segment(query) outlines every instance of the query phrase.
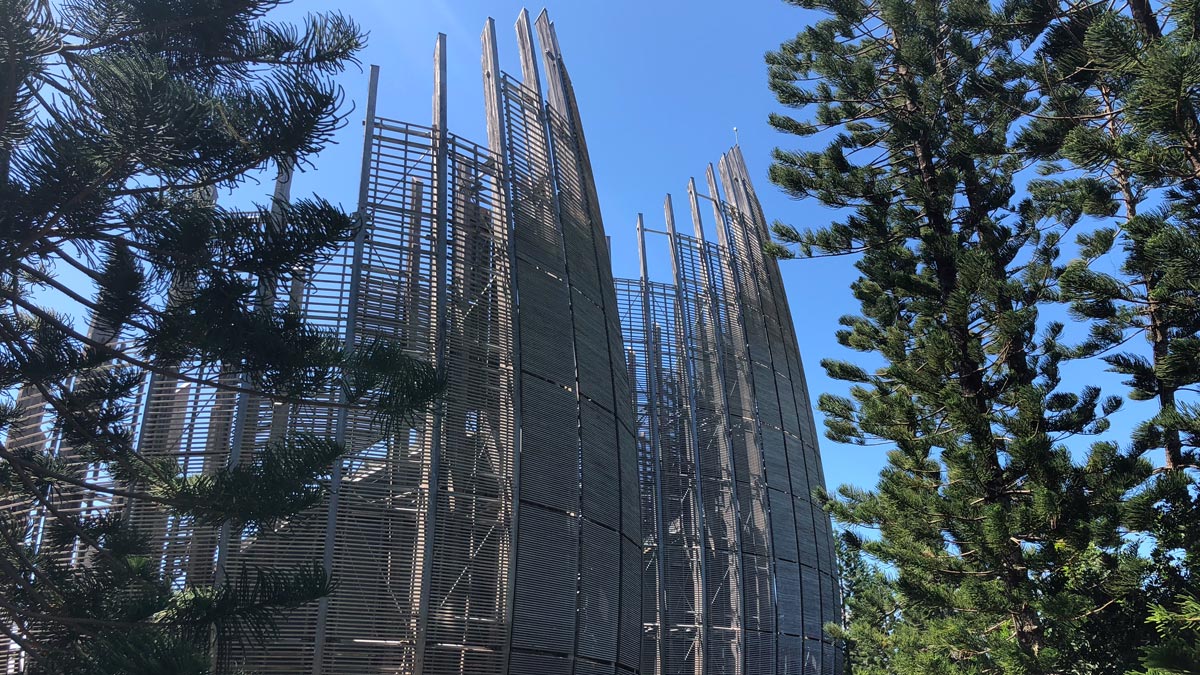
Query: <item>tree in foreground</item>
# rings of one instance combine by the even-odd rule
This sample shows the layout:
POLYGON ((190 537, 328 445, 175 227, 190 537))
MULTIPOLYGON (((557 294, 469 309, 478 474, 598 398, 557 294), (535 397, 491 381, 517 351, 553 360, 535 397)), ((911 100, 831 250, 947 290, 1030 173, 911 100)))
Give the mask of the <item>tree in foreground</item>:
POLYGON ((1174 608, 1155 605, 1148 621, 1158 633, 1160 639, 1145 650, 1144 662, 1148 675, 1200 675, 1200 599, 1189 595, 1182 595, 1174 598, 1174 608))
POLYGON ((874 370, 838 360, 822 362, 830 376, 852 383, 850 397, 821 396, 830 439, 854 443, 885 443, 893 450, 874 490, 843 487, 828 507, 842 524, 877 529, 878 537, 862 541, 863 552, 894 569, 896 598, 909 640, 896 641, 889 668, 896 673, 1123 673, 1137 663, 1138 633, 1124 629, 1144 617, 1137 600, 1145 564, 1122 539, 1121 499, 1148 476, 1150 465, 1108 443, 1096 443, 1077 461, 1066 441, 1103 432, 1121 401, 1089 386, 1077 392, 1062 390, 1060 368, 1073 352, 1059 342, 1065 327, 1041 317, 1043 308, 1057 301, 1058 244, 1069 227, 1015 196, 1024 165, 1011 140, 1034 105, 1018 50, 1028 27, 1005 16, 987 0, 794 1, 826 16, 769 55, 771 85, 781 103, 807 112, 802 118, 774 115, 771 123, 781 131, 827 141, 821 152, 776 151, 770 177, 789 194, 841 209, 842 220, 808 233, 777 224, 776 236, 804 255, 856 255, 860 276, 853 286, 862 314, 843 317, 839 343, 870 356, 874 370))
MULTIPOLYGON (((1063 270, 1061 287, 1075 317, 1090 324, 1090 337, 1078 348, 1081 355, 1099 358, 1111 370, 1127 377, 1128 397, 1147 413, 1123 448, 1130 455, 1152 457, 1161 468, 1127 502, 1128 529, 1146 537, 1154 574, 1146 593, 1155 601, 1183 609, 1200 591, 1196 567, 1200 558, 1200 487, 1197 483, 1200 411, 1196 404, 1200 374, 1200 198, 1200 124, 1195 103, 1200 92, 1200 75, 1193 66, 1200 42, 1195 35, 1200 3, 1182 1, 1162 3, 1054 3, 1026 11, 1026 18, 1044 25, 1033 71, 1044 102, 1020 137, 1021 150, 1042 161, 1046 190, 1058 200, 1087 200, 1107 219, 1079 236, 1080 255, 1063 270)), ((1190 634, 1183 630, 1149 650, 1151 667, 1169 650, 1176 665, 1189 651, 1177 648, 1190 634)), ((1160 629, 1184 623, 1175 613, 1158 605, 1152 620, 1160 629)), ((1200 670, 1200 642, 1193 642, 1191 671, 1200 670)))
MULTIPOLYGON (((269 636, 280 613, 328 594, 334 585, 318 562, 287 569, 249 566, 209 575, 211 584, 185 584, 166 573, 161 545, 137 524, 153 518, 234 540, 272 529, 323 498, 330 467, 346 450, 328 437, 285 434, 243 453, 242 461, 198 468, 142 448, 145 427, 167 424, 150 410, 140 429, 130 413, 150 383, 169 381, 280 405, 364 406, 386 425, 423 409, 439 391, 438 375, 386 343, 346 349, 338 337, 307 323, 284 292, 356 234, 356 220, 323 200, 275 201, 249 214, 224 211, 205 195, 240 184, 273 164, 288 173, 326 145, 341 122, 341 94, 331 78, 353 60, 364 38, 356 24, 337 14, 314 15, 293 26, 267 20, 279 0, 0 0, 0 314, 0 604, 0 631, 31 673, 207 673, 227 668, 230 645, 269 636)), ((192 562, 211 565, 213 550, 192 562)))

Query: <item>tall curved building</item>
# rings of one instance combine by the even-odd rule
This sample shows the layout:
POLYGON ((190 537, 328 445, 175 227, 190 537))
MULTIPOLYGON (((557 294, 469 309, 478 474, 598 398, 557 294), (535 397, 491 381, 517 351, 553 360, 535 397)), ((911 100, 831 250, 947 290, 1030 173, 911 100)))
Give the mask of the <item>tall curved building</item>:
POLYGON ((287 422, 289 430, 334 433, 353 450, 336 471, 330 500, 308 518, 274 533, 226 547, 229 564, 319 557, 342 586, 317 607, 292 616, 269 647, 242 655, 246 669, 266 673, 420 673, 424 675, 633 673, 638 670, 642 560, 634 424, 607 246, 572 88, 559 55, 554 29, 544 13, 534 25, 523 12, 516 25, 522 77, 500 71, 494 25, 489 19, 482 37, 488 147, 469 142, 447 130, 445 35, 436 42, 433 125, 422 126, 384 118, 376 109, 378 71, 373 69, 367 113, 359 212, 366 225, 355 244, 309 280, 303 302, 308 318, 339 328, 351 347, 389 340, 442 367, 449 383, 441 404, 411 427, 384 434, 369 415, 328 409, 296 410, 287 422))
POLYGON ((638 422, 644 553, 642 674, 820 674, 841 672, 841 653, 822 630, 825 622, 840 620, 840 606, 829 518, 811 499, 813 489, 824 484, 814 424, 795 334, 776 261, 762 253, 768 230, 739 148, 735 147, 719 161, 723 200, 711 165, 708 171, 708 196, 699 195, 692 180, 688 192, 694 236, 679 233, 671 197, 666 197, 664 230, 647 230, 639 215, 638 230, 642 277, 616 281, 638 422), (664 237, 671 267, 658 282, 647 258, 647 235, 664 237), (701 202, 709 203, 717 242, 706 241, 701 202))
MULTIPOLYGON (((521 77, 500 71, 495 26, 489 19, 481 40, 488 140, 484 147, 447 129, 446 36, 436 42, 432 124, 414 124, 385 118, 376 108, 379 72, 372 67, 362 155, 358 236, 322 266, 283 286, 261 280, 256 302, 289 307, 357 349, 385 340, 441 367, 448 381, 445 396, 430 412, 402 427, 381 428, 369 412, 345 407, 335 387, 304 405, 280 405, 248 392, 237 363, 170 363, 186 377, 148 374, 131 407, 130 423, 143 455, 173 459, 188 476, 250 460, 267 443, 298 431, 336 438, 350 450, 333 468, 326 499, 271 531, 242 535, 195 525, 142 501, 128 506, 101 489, 56 494, 60 512, 92 516, 121 508, 155 547, 161 571, 178 586, 211 584, 238 570, 318 561, 340 584, 331 597, 287 615, 267 645, 246 646, 230 657, 236 666, 255 673, 379 675, 751 675, 836 673, 839 665, 820 625, 838 615, 829 525, 808 495, 823 480, 801 365, 777 265, 762 254, 766 225, 737 148, 720 162, 724 202, 709 172, 717 243, 703 239, 698 193, 690 191, 696 237, 678 234, 669 208, 665 235, 672 263, 667 283, 654 281, 646 264, 642 279, 615 282, 580 116, 552 23, 523 12, 516 25, 521 77)), ((30 389, 19 395, 25 418, 7 432, 5 443, 54 455, 79 476, 98 483, 113 479, 60 442, 42 398, 30 389)), ((49 521, 33 504, 0 506, 39 529, 49 521)), ((23 655, 15 645, 0 641, 4 672, 21 672, 23 655)), ((87 548, 75 542, 52 552, 71 564, 87 564, 87 548)), ((276 201, 287 201, 291 171, 281 168, 276 201)))

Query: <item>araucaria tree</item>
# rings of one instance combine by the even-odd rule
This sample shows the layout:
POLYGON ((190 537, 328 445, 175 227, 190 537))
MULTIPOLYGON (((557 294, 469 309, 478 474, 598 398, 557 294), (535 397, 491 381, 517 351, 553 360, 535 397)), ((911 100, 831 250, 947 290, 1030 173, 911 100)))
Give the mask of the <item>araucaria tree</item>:
POLYGON ((895 587, 884 571, 865 557, 860 541, 852 532, 844 531, 836 542, 839 567, 839 583, 843 606, 842 624, 826 627, 839 642, 844 652, 844 675, 889 675, 893 672, 892 655, 905 650, 901 645, 906 640, 919 639, 910 625, 903 622, 897 601, 895 587))
POLYGON ((1199 47, 1200 3, 1189 1, 1152 3, 1141 2, 1057 3, 1027 8, 1024 17, 1042 23, 1044 38, 1038 42, 1033 73, 1042 96, 1038 113, 1019 137, 1022 151, 1043 161, 1047 190, 1061 199, 1087 199, 1106 219, 1079 237, 1080 255, 1062 270, 1062 291, 1075 317, 1090 324, 1090 337, 1079 347, 1080 355, 1098 358, 1111 370, 1123 375, 1143 420, 1123 446, 1130 455, 1151 457, 1159 466, 1152 478, 1128 499, 1127 520, 1130 531, 1144 535, 1154 574, 1147 586, 1147 595, 1179 611, 1156 607, 1151 623, 1158 627, 1146 664, 1178 672, 1200 672, 1200 642, 1179 612, 1193 617, 1200 592, 1200 491, 1197 456, 1200 438, 1200 238, 1200 111, 1200 74, 1195 67, 1199 47))
POLYGON ((862 313, 842 318, 841 344, 869 355, 871 368, 829 359, 822 363, 832 377, 852 383, 849 397, 821 396, 830 438, 843 442, 888 444, 888 462, 873 490, 844 487, 828 504, 838 521, 879 531, 861 544, 866 553, 893 568, 900 615, 921 636, 889 656, 896 673, 1122 673, 1137 663, 1136 632, 1117 630, 1144 620, 1135 602, 1145 565, 1122 540, 1121 502, 1151 471, 1148 463, 1104 442, 1085 447, 1086 436, 1104 431, 1120 401, 1089 385, 1072 392, 1061 387, 1060 365, 1074 353, 1060 342, 1064 326, 1044 318, 1044 308, 1057 301, 1059 244, 1070 223, 1047 213, 1091 208, 1085 200, 1051 204, 1015 196, 1025 168, 1012 140, 1036 104, 1020 52, 1034 27, 984 0, 796 0, 794 4, 821 9, 827 16, 769 55, 771 86, 781 102, 805 114, 771 118, 777 129, 826 142, 820 151, 777 150, 770 177, 788 193, 838 208, 841 220, 811 232, 778 224, 779 254, 856 255, 860 278, 852 285, 862 313))
POLYGON ((317 398, 328 406, 368 406, 382 425, 422 410, 439 391, 438 375, 386 343, 346 349, 337 337, 306 323, 286 291, 357 232, 357 220, 319 198, 269 203, 251 213, 223 211, 207 196, 275 167, 287 174, 325 146, 341 121, 341 95, 331 78, 352 61, 364 38, 356 24, 337 14, 313 15, 295 26, 267 21, 278 0, 0 0, 0 404, 0 607, 0 640, 29 673, 207 673, 223 669, 232 644, 269 635, 278 613, 330 593, 333 584, 318 563, 285 569, 244 567, 212 572, 215 550, 193 551, 185 587, 141 523, 167 523, 229 543, 274 527, 322 498, 331 466, 346 450, 329 438, 288 434, 242 449, 240 461, 201 466, 141 447, 150 427, 168 425, 150 406, 144 420, 132 420, 135 401, 156 385, 180 392, 208 388, 222 400, 266 401, 265 409, 287 409, 317 398))

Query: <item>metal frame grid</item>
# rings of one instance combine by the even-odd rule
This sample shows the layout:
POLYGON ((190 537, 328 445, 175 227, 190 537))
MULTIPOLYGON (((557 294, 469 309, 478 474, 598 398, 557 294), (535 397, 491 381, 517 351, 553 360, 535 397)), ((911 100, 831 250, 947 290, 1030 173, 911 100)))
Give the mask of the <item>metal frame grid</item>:
POLYGON ((641 279, 616 281, 638 424, 644 536, 643 674, 777 673, 830 674, 841 672, 836 649, 821 627, 840 618, 829 518, 811 502, 812 489, 824 483, 798 348, 777 264, 762 253, 768 230, 739 150, 735 147, 720 163, 725 200, 718 193, 715 174, 709 167, 709 197, 702 197, 688 184, 695 237, 677 233, 671 198, 667 198, 663 233, 638 228, 643 259, 641 279), (665 236, 671 253, 671 283, 652 282, 645 260, 645 233, 665 236), (712 203, 718 242, 706 242, 699 208, 702 198, 712 203))
MULTIPOLYGON (((501 72, 492 20, 482 34, 488 149, 459 138, 446 129, 445 35, 437 39, 433 126, 394 121, 375 115, 378 69, 372 68, 364 143, 359 238, 285 288, 262 280, 257 302, 291 306, 356 348, 384 339, 442 367, 449 386, 442 402, 410 426, 384 435, 367 412, 346 410, 334 388, 308 404, 282 406, 236 391, 244 376, 218 364, 184 366, 185 379, 150 377, 132 405, 142 451, 176 458, 188 472, 203 472, 250 457, 265 443, 291 430, 336 436, 351 452, 334 467, 329 498, 274 530, 241 537, 176 522, 153 507, 133 506, 130 516, 160 545, 159 563, 177 584, 210 583, 247 565, 320 560, 342 584, 335 596, 291 613, 270 645, 238 654, 239 665, 261 673, 590 674, 840 672, 820 625, 838 615, 829 519, 809 503, 809 490, 823 479, 794 331, 776 264, 761 254, 767 228, 738 148, 720 161, 723 202, 711 166, 708 177, 718 242, 705 241, 695 184, 688 185, 695 237, 677 233, 669 199, 665 210, 673 283, 650 282, 643 247, 642 280, 614 280, 576 101, 553 28, 544 12, 536 22, 540 68, 533 21, 523 11, 516 24, 522 78, 501 72)), ((40 393, 24 390, 18 399, 28 414, 6 443, 62 445, 49 427, 40 393)), ((98 513, 120 505, 99 494, 58 495, 57 507, 98 513)), ((30 542, 40 542, 39 511, 30 505, 3 505, 30 523, 30 542)), ((286 201, 291 168, 283 168, 275 196, 286 201)), ((75 547, 56 552, 67 563, 84 563, 75 547)), ((20 652, 9 651, 8 670, 19 669, 20 652)))

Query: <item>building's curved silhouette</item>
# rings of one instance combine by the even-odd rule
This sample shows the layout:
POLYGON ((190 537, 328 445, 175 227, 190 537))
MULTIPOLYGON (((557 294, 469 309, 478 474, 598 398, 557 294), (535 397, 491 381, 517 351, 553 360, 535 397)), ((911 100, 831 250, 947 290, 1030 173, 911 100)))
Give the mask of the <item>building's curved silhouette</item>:
POLYGON ((309 553, 321 556, 342 587, 318 607, 293 616, 269 647, 242 656, 247 668, 261 672, 470 674, 517 673, 555 674, 637 672, 641 628, 640 523, 634 425, 607 247, 573 94, 548 18, 543 14, 534 26, 524 12, 517 23, 522 79, 500 71, 492 21, 483 34, 483 71, 489 138, 486 149, 446 130, 445 37, 437 42, 433 126, 420 126, 383 118, 375 109, 378 72, 372 70, 359 211, 367 225, 355 245, 311 279, 304 300, 307 316, 340 327, 352 347, 387 339, 442 367, 449 383, 442 404, 411 428, 383 435, 369 414, 335 413, 323 408, 294 411, 289 429, 336 433, 353 451, 339 469, 331 499, 312 517, 229 551, 226 567, 241 559, 279 561, 309 553))
MULTIPOLYGON (((494 25, 489 19, 482 38, 488 142, 485 148, 448 131, 444 35, 437 41, 433 122, 426 126, 386 119, 377 112, 378 70, 372 69, 364 139, 358 237, 322 266, 283 286, 260 280, 257 302, 290 307, 359 350, 385 340, 441 367, 449 383, 442 402, 402 428, 381 428, 370 413, 340 405, 339 390, 304 405, 279 405, 245 392, 245 375, 221 363, 170 364, 187 377, 149 376, 132 408, 140 453, 173 459, 190 476, 251 459, 265 443, 299 431, 334 437, 351 450, 334 468, 327 499, 272 531, 243 535, 196 526, 143 502, 128 507, 129 518, 155 545, 162 571, 178 586, 207 585, 257 564, 283 567, 317 560, 340 584, 330 598, 288 614, 268 644, 238 650, 232 662, 250 672, 291 674, 552 675, 833 673, 835 652, 821 637, 820 622, 837 616, 828 520, 807 499, 822 479, 798 352, 776 265, 762 256, 765 225, 737 149, 721 162, 726 203, 714 201, 720 244, 670 233, 674 280, 667 285, 641 280, 615 283, 579 113, 551 22, 522 13, 516 25, 522 77, 500 71, 494 25)), ((111 480, 61 445, 35 391, 19 397, 27 415, 6 434, 6 444, 53 451, 74 471, 96 483, 111 480)), ((56 496, 63 511, 93 515, 124 507, 112 494, 82 489, 56 496)), ((54 553, 72 564, 87 564, 85 546, 67 546, 54 553)), ((35 526, 45 520, 31 504, 3 504, 35 526)), ((2 642, 6 672, 20 672, 21 651, 2 642)), ((281 169, 276 198, 286 202, 291 171, 281 169)))
POLYGON ((812 503, 812 489, 824 485, 815 430, 796 339, 776 261, 762 253, 768 230, 739 148, 735 147, 720 160, 723 201, 711 165, 708 174, 709 196, 699 196, 692 181, 688 191, 695 237, 678 233, 671 198, 666 199, 664 232, 671 262, 667 283, 654 281, 646 256, 646 231, 639 216, 638 228, 642 278, 616 281, 639 426, 644 553, 643 617, 647 627, 642 652, 642 674, 808 674, 840 672, 840 652, 823 631, 823 623, 840 619, 840 605, 828 515, 812 503), (705 240, 701 201, 710 204, 716 243, 705 240))

